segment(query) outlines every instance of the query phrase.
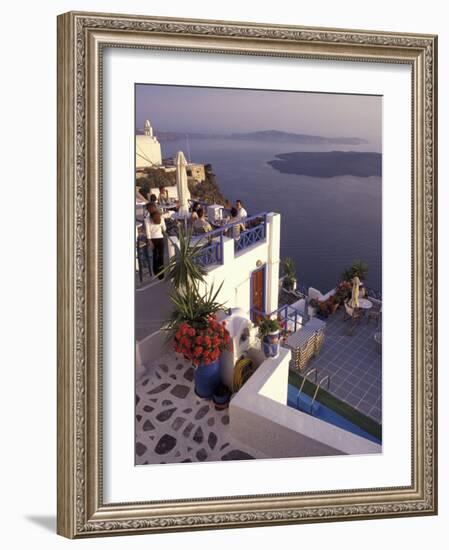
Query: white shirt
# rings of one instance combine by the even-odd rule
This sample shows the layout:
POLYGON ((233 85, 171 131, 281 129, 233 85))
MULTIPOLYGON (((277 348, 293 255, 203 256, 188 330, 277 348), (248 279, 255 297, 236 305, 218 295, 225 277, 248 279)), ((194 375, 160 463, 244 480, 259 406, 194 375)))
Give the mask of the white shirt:
POLYGON ((163 238, 163 233, 166 229, 165 221, 161 217, 161 224, 156 224, 152 221, 150 217, 145 218, 145 225, 146 235, 148 239, 152 239, 163 238))
POLYGON ((248 216, 247 212, 244 208, 243 206, 238 209, 238 217, 241 218, 246 218, 248 216))

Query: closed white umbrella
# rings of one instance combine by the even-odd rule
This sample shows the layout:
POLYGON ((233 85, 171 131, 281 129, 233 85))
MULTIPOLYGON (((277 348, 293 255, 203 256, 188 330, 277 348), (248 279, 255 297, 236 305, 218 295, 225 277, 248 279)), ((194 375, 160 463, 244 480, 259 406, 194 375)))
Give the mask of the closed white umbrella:
POLYGON ((351 300, 349 303, 350 307, 354 308, 358 308, 359 306, 359 292, 360 280, 358 276, 355 276, 352 280, 352 291, 351 300))
POLYGON ((189 212, 189 205, 190 193, 188 187, 187 172, 186 170, 187 162, 183 152, 179 151, 176 156, 175 162, 176 168, 176 182, 178 194, 178 198, 180 203, 179 214, 183 216, 187 217, 189 212))

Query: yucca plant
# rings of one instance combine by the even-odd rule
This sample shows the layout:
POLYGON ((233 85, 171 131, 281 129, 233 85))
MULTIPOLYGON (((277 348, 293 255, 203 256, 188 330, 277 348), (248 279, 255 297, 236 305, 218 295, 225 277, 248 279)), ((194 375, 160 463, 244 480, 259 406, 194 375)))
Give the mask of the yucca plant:
POLYGON ((282 263, 284 275, 283 284, 284 288, 288 290, 292 290, 296 279, 296 274, 295 265, 293 259, 287 256, 282 263))
POLYGON ((365 280, 368 272, 368 267, 367 263, 360 260, 357 260, 352 263, 353 264, 342 273, 341 277, 343 281, 350 281, 356 276, 361 280, 365 280))
POLYGON ((174 309, 170 318, 163 328, 175 332, 182 323, 187 323, 194 328, 202 328, 206 327, 209 319, 220 311, 226 310, 225 304, 218 302, 217 299, 223 285, 223 281, 216 291, 213 284, 206 290, 204 294, 201 294, 196 286, 189 286, 175 289, 170 298, 174 305, 174 309))
POLYGON ((175 253, 170 259, 164 268, 161 273, 172 283, 175 288, 180 289, 197 288, 199 282, 203 282, 206 274, 206 269, 196 261, 201 257, 203 247, 205 246, 204 242, 192 242, 192 238, 193 232, 191 228, 185 229, 180 225, 177 242, 173 240, 169 235, 168 238, 174 247, 175 253))

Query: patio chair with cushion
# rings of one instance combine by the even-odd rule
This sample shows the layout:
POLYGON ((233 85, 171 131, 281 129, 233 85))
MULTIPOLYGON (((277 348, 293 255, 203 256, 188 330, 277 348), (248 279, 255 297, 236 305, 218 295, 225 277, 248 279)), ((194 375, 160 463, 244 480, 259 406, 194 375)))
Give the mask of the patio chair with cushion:
POLYGON ((351 326, 348 332, 349 335, 352 335, 361 318, 363 314, 362 310, 359 308, 355 308, 351 307, 347 301, 344 304, 345 310, 343 318, 343 321, 351 320, 351 326))
POLYGON ((367 316, 367 322, 369 323, 372 318, 376 323, 378 326, 381 318, 382 308, 382 303, 381 301, 374 298, 369 298, 369 299, 373 305, 369 312, 367 316))

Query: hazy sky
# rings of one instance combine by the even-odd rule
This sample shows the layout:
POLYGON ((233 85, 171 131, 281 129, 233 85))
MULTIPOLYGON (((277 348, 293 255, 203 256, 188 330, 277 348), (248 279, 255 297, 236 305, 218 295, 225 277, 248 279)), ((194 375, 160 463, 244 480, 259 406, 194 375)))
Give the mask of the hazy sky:
POLYGON ((136 86, 136 128, 142 129, 145 119, 149 119, 156 130, 169 131, 219 133, 246 132, 269 129, 333 137, 357 137, 366 139, 381 148, 382 101, 381 97, 352 95, 233 89, 154 85, 143 84, 136 86))

